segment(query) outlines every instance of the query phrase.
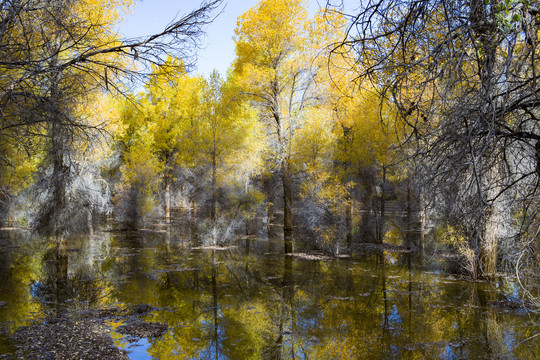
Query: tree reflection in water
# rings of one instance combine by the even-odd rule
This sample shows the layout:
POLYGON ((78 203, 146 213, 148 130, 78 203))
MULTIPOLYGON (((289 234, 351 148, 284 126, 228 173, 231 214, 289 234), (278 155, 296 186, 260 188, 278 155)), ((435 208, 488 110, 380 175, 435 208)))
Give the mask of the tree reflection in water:
MULTIPOLYGON (((69 240, 66 248, 52 249, 37 239, 25 238, 10 240, 19 247, 1 247, 0 252, 0 305, 0 324, 8 333, 23 325, 61 311, 74 312, 83 309, 113 306, 124 307, 149 303, 154 311, 138 316, 137 321, 166 323, 170 330, 163 336, 144 340, 145 347, 132 354, 138 358, 232 359, 288 359, 299 358, 322 359, 365 358, 379 359, 398 358, 411 359, 434 358, 488 358, 504 354, 508 357, 532 359, 540 352, 540 345, 533 341, 519 343, 538 332, 538 316, 514 309, 502 309, 494 305, 502 297, 486 284, 461 281, 415 268, 416 260, 408 254, 374 253, 355 256, 351 259, 309 260, 284 254, 283 240, 276 236, 264 239, 251 236, 239 238, 235 248, 217 249, 194 248, 186 243, 185 236, 172 228, 163 233, 124 233, 69 240)), ((117 345, 129 348, 129 339, 112 332, 117 345)), ((4 337, 0 337, 0 352, 8 352, 9 346, 4 337)), ((118 318, 110 324, 114 327, 121 325, 127 320, 118 318)))

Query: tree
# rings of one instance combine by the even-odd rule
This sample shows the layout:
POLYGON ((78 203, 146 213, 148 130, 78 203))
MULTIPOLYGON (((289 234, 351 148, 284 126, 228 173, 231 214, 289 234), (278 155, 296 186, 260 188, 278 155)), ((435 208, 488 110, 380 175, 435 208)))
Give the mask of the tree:
POLYGON ((290 165, 295 174, 301 174, 301 183, 299 187, 299 194, 302 201, 301 207, 298 212, 298 216, 302 223, 312 234, 316 240, 317 247, 338 254, 341 240, 343 233, 341 220, 348 203, 346 199, 348 192, 335 170, 334 162, 335 148, 337 140, 334 130, 334 120, 331 108, 325 107, 318 109, 311 109, 305 113, 309 119, 298 128, 292 142, 291 148, 294 156, 290 165))
MULTIPOLYGON (((170 221, 172 185, 177 183, 176 190, 192 187, 208 190, 210 201, 209 211, 213 229, 212 242, 216 243, 216 222, 218 218, 218 196, 221 189, 227 184, 230 199, 234 197, 234 188, 242 188, 247 192, 249 179, 260 167, 261 138, 259 125, 256 119, 254 110, 237 93, 232 80, 224 81, 216 71, 207 79, 188 75, 176 59, 169 58, 163 66, 155 67, 143 93, 133 102, 124 102, 120 107, 122 128, 115 134, 120 156, 122 179, 119 186, 120 194, 131 199, 124 214, 139 208, 140 214, 148 213, 152 207, 150 199, 163 195, 166 222, 170 221), (182 173, 193 173, 192 177, 178 176, 182 173), (146 202, 146 211, 140 206, 146 202), (162 184, 162 191, 155 190, 162 184), (152 161, 148 163, 149 153, 152 161)), ((188 195, 192 206, 206 197, 197 191, 193 191, 188 195)), ((121 207, 127 203, 119 197, 117 203, 121 207)), ((254 194, 245 194, 249 197, 254 194)))
MULTIPOLYGON (((66 204, 65 193, 70 174, 69 151, 75 140, 89 138, 88 133, 100 129, 87 123, 78 110, 81 103, 87 101, 89 94, 98 89, 121 90, 120 84, 128 75, 135 76, 144 75, 144 68, 137 70, 133 64, 159 63, 163 54, 169 51, 186 56, 197 43, 197 35, 202 34, 202 27, 211 20, 210 13, 220 4, 219 0, 203 3, 199 9, 173 22, 162 32, 145 38, 120 40, 113 30, 122 8, 131 2, 112 0, 105 2, 89 0, 66 1, 18 0, 4 2, 0 5, 1 29, 0 65, 2 72, 0 83, 0 99, 2 107, 0 134, 0 142, 4 144, 16 144, 32 153, 34 146, 38 143, 46 147, 46 161, 52 170, 48 179, 50 200, 39 216, 39 227, 48 233, 58 234, 66 230, 58 228, 58 216, 66 204)), ((13 152, 1 152, 2 166, 9 165, 10 159, 5 156, 13 152)))
MULTIPOLYGON (((153 134, 150 130, 151 126, 141 109, 133 101, 125 100, 119 105, 119 127, 118 132, 114 134, 115 145, 120 159, 118 163, 120 176, 115 185, 115 196, 113 200, 116 206, 117 216, 131 229, 136 229, 143 224, 145 217, 155 208, 155 199, 158 194, 156 190, 160 183, 160 175, 163 170, 164 164, 154 150, 154 139, 153 134)), ((143 103, 144 99, 142 93, 139 97, 139 103, 143 103)))
POLYGON ((197 108, 199 101, 199 94, 200 80, 187 74, 184 67, 179 60, 169 57, 163 66, 153 66, 154 70, 146 86, 146 102, 143 101, 145 121, 148 125, 148 130, 153 138, 152 143, 152 151, 157 157, 163 168, 165 221, 170 223, 171 193, 171 184, 173 177, 173 171, 177 166, 186 165, 190 157, 188 148, 193 147, 189 135, 197 114, 197 108))
MULTIPOLYGON (((372 0, 365 3, 352 20, 348 37, 336 51, 351 51, 357 61, 355 67, 359 81, 371 81, 383 95, 397 105, 402 116, 411 129, 418 152, 425 159, 423 174, 436 191, 438 200, 445 200, 447 218, 458 224, 461 232, 470 240, 469 245, 475 254, 476 265, 470 270, 474 276, 490 275, 496 271, 499 244, 501 240, 510 241, 517 231, 510 228, 512 215, 518 212, 520 233, 529 225, 537 223, 537 214, 531 207, 537 197, 539 132, 537 128, 538 98, 536 87, 538 40, 536 23, 539 13, 536 4, 524 1, 460 1, 372 0)), ((536 244, 526 241, 524 246, 527 251, 536 244)))
POLYGON ((240 17, 235 32, 235 38, 237 58, 234 65, 234 70, 239 86, 260 111, 260 117, 267 125, 272 136, 273 165, 280 175, 283 192, 284 230, 286 237, 285 252, 292 252, 292 244, 289 240, 293 225, 292 213, 293 193, 293 176, 291 165, 293 155, 291 145, 297 129, 303 121, 307 121, 306 110, 311 107, 316 107, 324 100, 317 88, 317 76, 325 67, 326 62, 320 61, 320 44, 313 43, 329 28, 323 26, 322 13, 313 21, 309 20, 302 0, 261 0, 257 6, 249 10, 240 17))
POLYGON ((355 94, 347 100, 341 111, 337 111, 337 124, 336 128, 338 140, 336 159, 342 178, 353 182, 358 181, 357 187, 364 187, 365 195, 365 210, 370 208, 369 202, 373 202, 373 206, 377 211, 375 237, 376 243, 382 243, 385 232, 384 228, 387 194, 390 180, 401 177, 403 171, 398 164, 403 155, 398 147, 399 141, 405 135, 403 125, 392 104, 380 98, 376 91, 368 88, 355 94), (367 181, 363 181, 361 174, 367 172, 373 174, 367 181))
POLYGON ((203 80, 200 107, 201 111, 198 124, 200 131, 200 136, 194 144, 207 163, 211 163, 211 198, 210 215, 213 229, 212 236, 213 245, 216 245, 216 232, 218 189, 225 178, 233 179, 236 172, 236 180, 245 180, 247 190, 247 181, 260 165, 261 144, 257 139, 261 138, 260 129, 257 125, 254 111, 239 95, 233 85, 234 81, 233 74, 226 81, 221 78, 218 72, 214 71, 207 80, 203 80))
MULTIPOLYGON (((260 1, 256 7, 249 10, 240 17, 238 27, 235 32, 236 51, 238 57, 235 64, 235 70, 242 85, 261 109, 262 116, 268 122, 276 136, 275 151, 283 188, 284 216, 284 231, 289 234, 292 230, 292 204, 293 198, 292 181, 289 167, 290 157, 289 142, 295 126, 295 115, 300 115, 296 111, 301 109, 306 103, 298 104, 293 111, 295 97, 306 91, 309 80, 301 77, 303 72, 302 65, 294 62, 302 45, 302 33, 307 14, 299 0, 292 1, 260 1)), ((289 252, 293 249, 289 248, 285 252, 289 252)))
POLYGON ((7 220, 9 226, 14 226, 13 211, 13 199, 17 197, 20 193, 31 185, 31 177, 37 170, 39 159, 39 154, 31 154, 31 156, 25 151, 25 147, 20 144, 13 142, 8 139, 3 139, 0 143, 0 152, 5 156, 0 167, 0 221, 7 220))

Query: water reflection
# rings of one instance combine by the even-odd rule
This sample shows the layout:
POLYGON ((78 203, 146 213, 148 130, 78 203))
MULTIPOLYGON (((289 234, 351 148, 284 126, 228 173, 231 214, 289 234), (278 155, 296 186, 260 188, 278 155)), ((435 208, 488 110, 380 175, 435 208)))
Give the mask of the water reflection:
MULTIPOLYGON (((3 234, 0 250, 0 325, 8 335, 18 327, 63 311, 74 312, 89 308, 149 304, 155 310, 139 317, 138 321, 165 323, 170 330, 162 337, 143 339, 132 342, 125 336, 112 332, 116 345, 128 349, 132 359, 169 358, 202 359, 332 359, 355 358, 385 359, 460 358, 492 358, 498 356, 513 358, 534 359, 540 351, 538 342, 519 343, 539 331, 539 327, 534 325, 530 314, 497 308, 491 305, 501 297, 486 284, 465 282, 418 270, 410 254, 373 253, 348 259, 328 260, 308 260, 284 254, 283 239, 262 239, 248 235, 239 237, 235 248, 205 249, 191 244, 186 238, 194 235, 189 228, 185 235, 170 230, 162 232, 148 232, 93 235, 85 239, 68 239, 65 247, 56 248, 22 234, 3 234)), ((10 353, 9 341, 0 335, 0 353, 10 353)), ((112 319, 109 323, 114 329, 128 320, 112 319)))

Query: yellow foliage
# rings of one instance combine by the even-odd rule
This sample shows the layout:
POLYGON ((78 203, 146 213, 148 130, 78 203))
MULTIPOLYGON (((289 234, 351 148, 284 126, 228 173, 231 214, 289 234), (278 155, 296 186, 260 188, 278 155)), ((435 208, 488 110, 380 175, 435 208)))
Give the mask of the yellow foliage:
POLYGON ((142 214, 147 214, 155 207, 155 196, 159 187, 159 175, 162 170, 162 166, 156 157, 152 156, 148 144, 138 143, 137 146, 132 146, 124 155, 124 164, 121 168, 122 178, 118 190, 128 190, 124 188, 127 186, 137 190, 138 194, 137 199, 137 207, 142 214))
MULTIPOLYGON (((95 63, 89 62, 79 66, 68 66, 62 69, 62 76, 55 78, 48 72, 41 72, 40 66, 53 66, 57 63, 67 62, 77 56, 111 46, 117 42, 117 36, 114 26, 121 18, 123 13, 132 5, 133 0, 77 0, 56 2, 52 1, 45 4, 22 2, 17 18, 3 31, 3 38, 6 42, 5 62, 0 65, 0 87, 17 93, 17 86, 21 87, 20 93, 30 92, 38 98, 51 96, 51 82, 56 81, 55 85, 65 93, 60 96, 68 97, 68 101, 52 99, 80 123, 80 128, 104 128, 90 105, 101 101, 94 91, 98 76, 94 72, 98 67, 95 63), (22 64, 32 63, 32 71, 23 65, 12 66, 20 58, 22 64)), ((46 146, 40 136, 48 136, 42 117, 24 129, 25 135, 21 134, 20 118, 18 112, 31 109, 34 105, 28 96, 24 107, 7 102, 2 111, 4 122, 14 122, 15 126, 3 126, 0 143, 2 158, 7 163, 0 167, 0 187, 7 187, 14 193, 28 186, 32 180, 32 175, 37 169, 37 165, 43 160, 46 146), (9 142, 10 138, 23 140, 19 142, 9 142)), ((120 65, 116 54, 110 54, 92 58, 97 62, 105 60, 112 64, 120 65)), ((75 142, 71 148, 77 152, 87 152, 89 145, 82 142, 75 142)))
POLYGON ((397 114, 387 102, 383 101, 375 91, 366 90, 349 99, 345 105, 345 114, 338 119, 338 125, 336 129, 342 136, 341 151, 338 158, 349 163, 356 167, 367 166, 372 164, 391 165, 395 160, 394 148, 397 144, 401 134, 397 114))
POLYGON ((31 185, 33 181, 33 176, 40 162, 42 154, 34 154, 30 157, 23 147, 17 144, 5 142, 0 143, 0 150, 5 158, 9 158, 10 163, 0 167, 0 190, 9 190, 13 195, 31 185))
POLYGON ((189 149, 193 147, 193 140, 198 135, 194 131, 194 122, 197 116, 201 82, 200 78, 188 76, 181 61, 169 57, 163 66, 153 66, 153 72, 147 85, 145 99, 141 101, 143 110, 144 121, 153 137, 153 151, 163 163, 172 166, 175 162, 179 163, 193 161, 193 155, 189 149))
POLYGON ((300 78, 305 75, 310 64, 302 59, 307 36, 306 27, 308 19, 303 1, 297 0, 262 0, 254 7, 239 17, 235 34, 236 52, 237 58, 234 65, 235 83, 254 101, 262 105, 264 109, 260 115, 274 131, 278 138, 276 153, 282 156, 287 152, 287 142, 284 138, 291 138, 303 105, 295 104, 295 95, 299 95, 301 91, 299 87, 305 82, 300 78))
POLYGON ((476 256, 474 251, 471 246, 468 240, 459 229, 453 226, 447 225, 438 229, 437 236, 442 244, 448 245, 456 249, 461 256, 467 261, 467 266, 469 270, 473 275, 476 269, 475 264, 475 260, 476 256))
MULTIPOLYGON (((294 51, 302 44, 303 39, 300 35, 307 15, 303 0, 261 0, 257 5, 240 16, 238 20, 235 32, 236 50, 239 64, 251 64, 261 70, 254 78, 269 77, 275 74, 270 70, 275 68, 276 59, 287 56, 287 53, 294 51)), ((255 69, 245 69, 250 71, 255 69)))
POLYGON ((345 23, 342 17, 326 13, 322 9, 312 20, 308 16, 305 2, 300 0, 261 0, 257 5, 239 17, 235 34, 236 52, 237 58, 234 65, 235 82, 249 98, 260 107, 259 117, 267 127, 268 142, 271 147, 265 155, 267 160, 279 166, 285 166, 281 171, 304 171, 306 167, 315 166, 330 154, 332 140, 332 117, 323 94, 329 76, 322 75, 326 70, 326 57, 328 48, 321 50, 327 44, 335 41, 342 36, 345 23))
POLYGON ((331 109, 326 108, 312 108, 307 110, 304 116, 304 120, 301 125, 297 128, 292 143, 292 159, 294 165, 306 167, 320 166, 321 161, 329 161, 332 157, 333 149, 335 142, 335 135, 333 131, 333 122, 331 109))
POLYGON ((201 98, 198 106, 200 110, 197 123, 198 137, 193 144, 200 157, 201 162, 215 166, 215 175, 218 186, 226 184, 230 186, 245 183, 253 175, 258 172, 262 164, 261 154, 264 147, 261 124, 257 120, 255 109, 239 96, 237 90, 233 85, 233 77, 223 80, 218 73, 214 72, 206 79, 201 82, 201 98))

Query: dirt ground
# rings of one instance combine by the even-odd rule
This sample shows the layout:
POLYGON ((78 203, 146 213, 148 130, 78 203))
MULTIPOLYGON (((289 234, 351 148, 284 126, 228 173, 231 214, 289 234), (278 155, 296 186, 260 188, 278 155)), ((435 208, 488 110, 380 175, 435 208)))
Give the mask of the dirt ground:
POLYGON ((127 352, 114 346, 113 341, 109 334, 113 330, 105 323, 111 319, 121 320, 126 324, 119 327, 114 331, 127 336, 128 341, 134 341, 143 337, 155 337, 164 335, 168 330, 167 325, 156 323, 148 323, 140 320, 140 316, 148 313, 153 310, 149 305, 141 304, 128 309, 114 308, 95 310, 72 314, 68 313, 52 316, 39 323, 17 329, 10 337, 15 349, 13 354, 0 355, 0 359, 69 360, 73 359, 92 360, 128 359, 127 352))

